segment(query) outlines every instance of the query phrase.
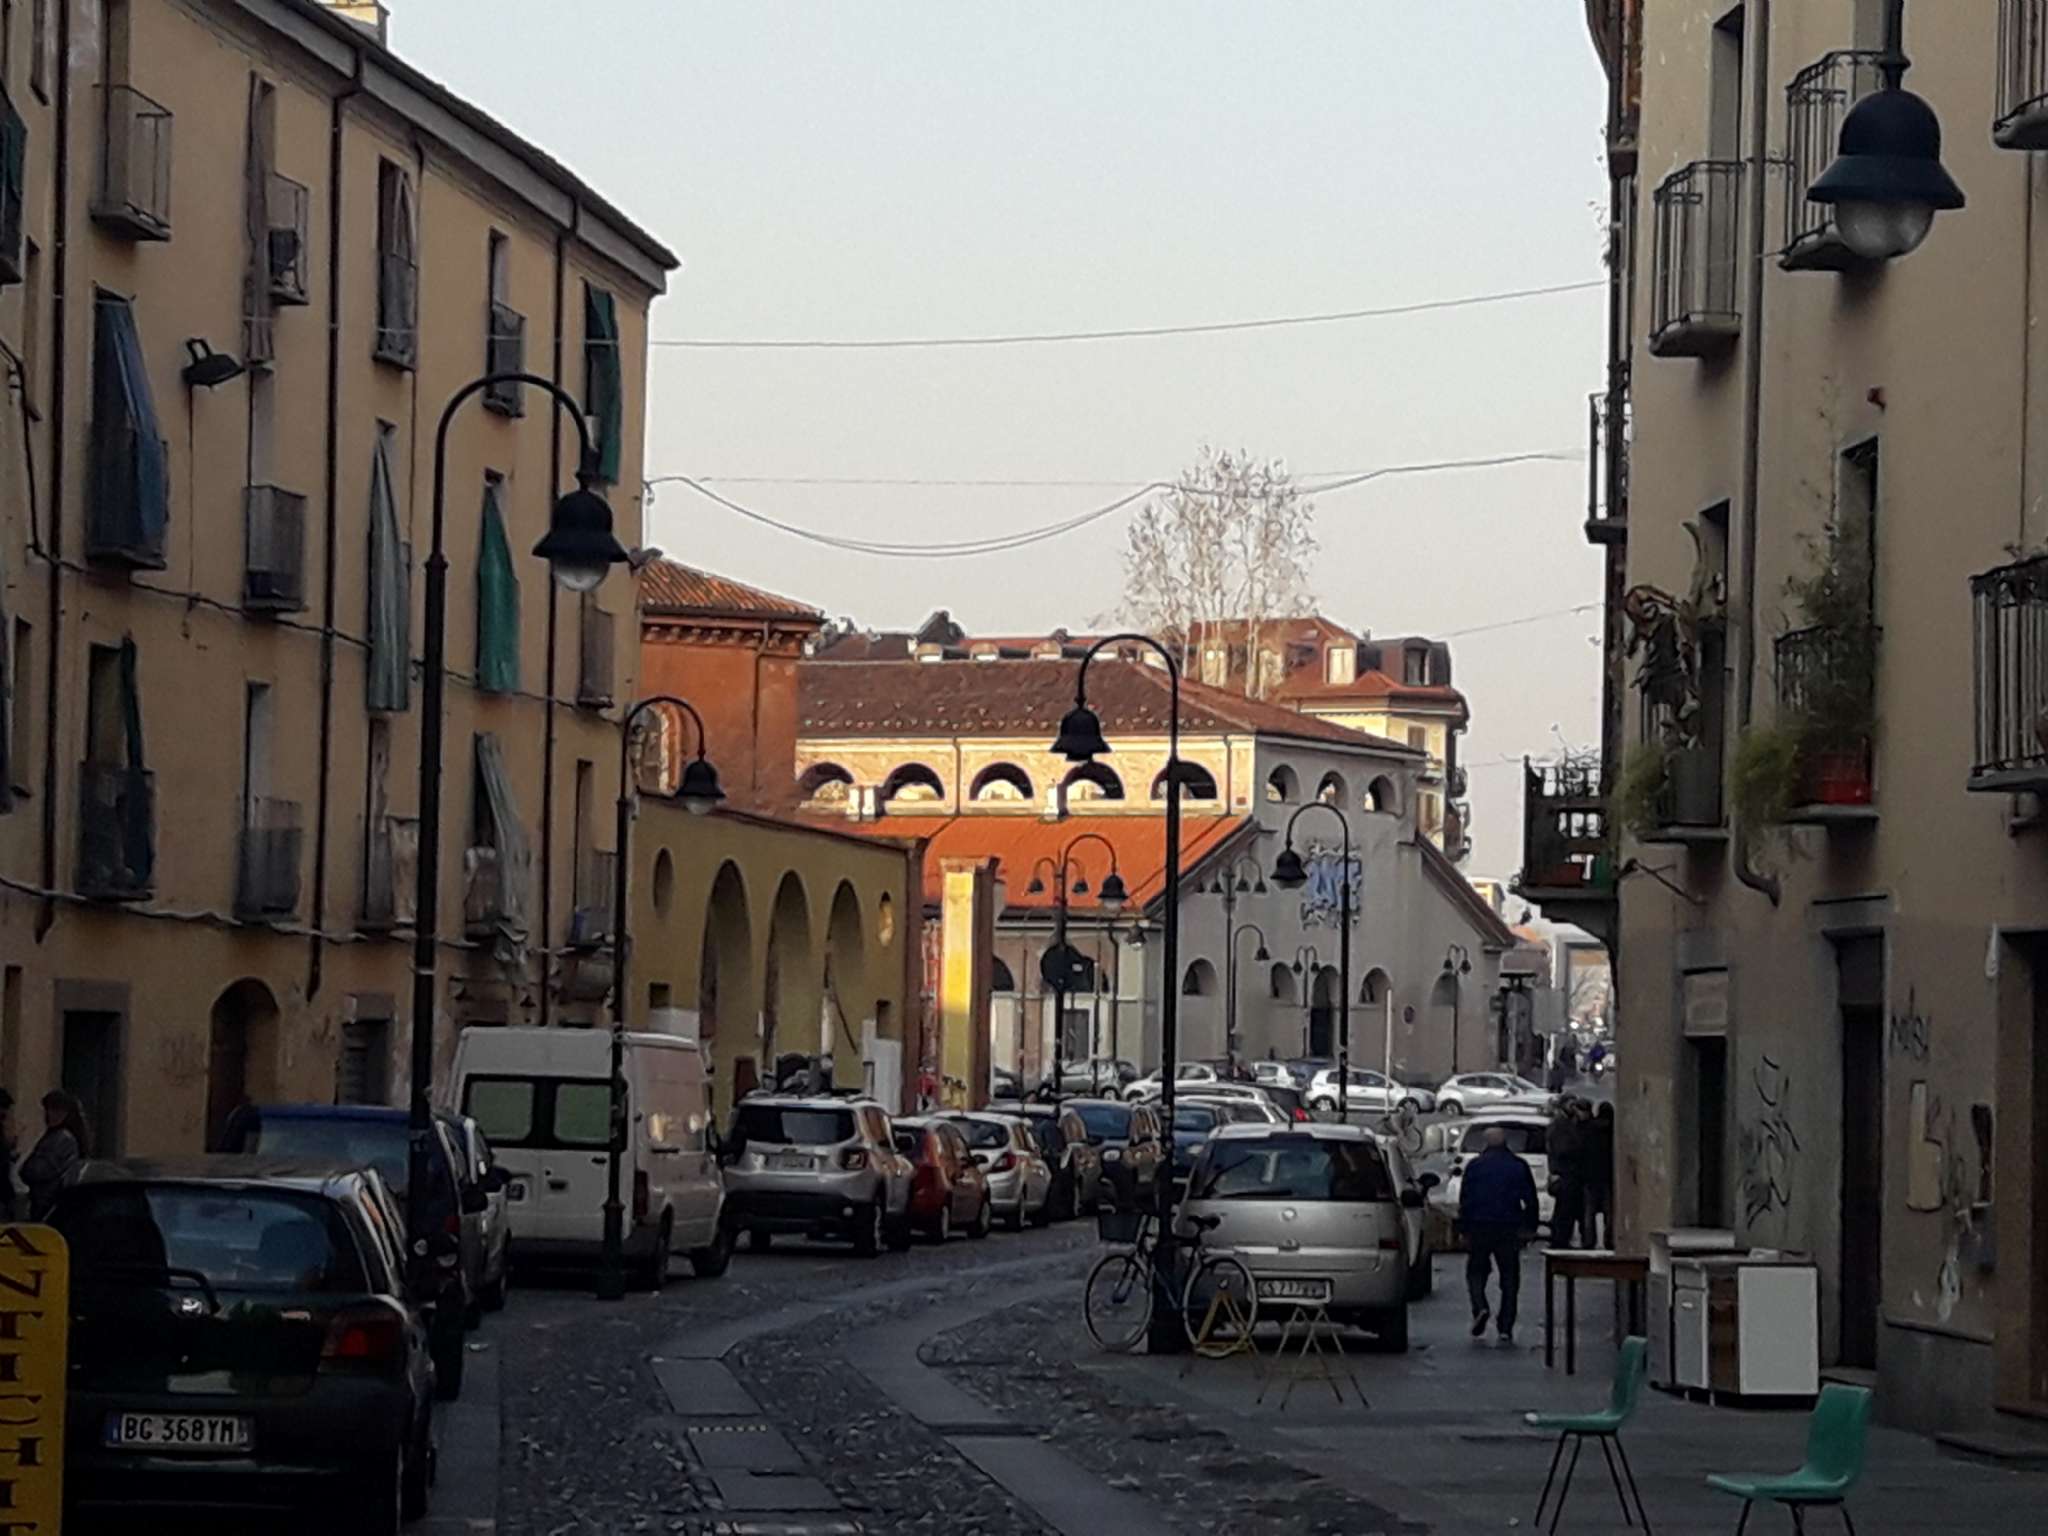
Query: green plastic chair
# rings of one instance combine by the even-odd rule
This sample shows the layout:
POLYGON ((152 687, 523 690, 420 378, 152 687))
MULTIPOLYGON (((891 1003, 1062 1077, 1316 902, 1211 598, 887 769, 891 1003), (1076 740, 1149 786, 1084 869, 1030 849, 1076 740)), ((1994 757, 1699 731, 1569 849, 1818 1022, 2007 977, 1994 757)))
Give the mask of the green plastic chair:
POLYGON ((1841 1384, 1829 1384, 1823 1387, 1810 1420, 1805 1463, 1797 1472, 1779 1477, 1720 1474, 1708 1476, 1709 1486, 1744 1500, 1735 1536, 1742 1536, 1752 1508, 1758 1501, 1779 1504, 1790 1510, 1795 1531, 1803 1534, 1805 1510, 1818 1507, 1838 1508, 1849 1536, 1856 1534, 1845 1500, 1860 1479, 1865 1465, 1867 1426, 1873 1397, 1868 1389, 1841 1384))
POLYGON ((1526 1413, 1525 1422, 1534 1428, 1557 1431, 1559 1437, 1533 1523, 1541 1525, 1567 1441, 1573 1450, 1550 1520, 1549 1531, 1555 1532, 1566 1501, 1579 1454, 1586 1439, 1595 1439, 1600 1444, 1626 1524, 1633 1526, 1638 1516, 1646 1535, 1652 1530, 1619 1434, 1637 1409, 1647 1369, 1647 1340, 1639 1335, 1624 1340, 1618 1355, 1607 1409, 1576 1415, 1526 1413), (1630 1513, 1630 1496, 1634 1496, 1635 1518, 1630 1513))

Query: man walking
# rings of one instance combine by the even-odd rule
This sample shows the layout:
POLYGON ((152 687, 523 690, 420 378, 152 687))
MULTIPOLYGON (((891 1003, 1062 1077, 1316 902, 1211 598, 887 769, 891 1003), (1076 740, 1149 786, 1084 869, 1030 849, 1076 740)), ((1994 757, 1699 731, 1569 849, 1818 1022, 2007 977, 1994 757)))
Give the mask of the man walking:
POLYGON ((1467 1279, 1473 1315, 1472 1337, 1482 1336, 1491 1315, 1487 1293, 1490 1271, 1498 1269, 1500 1288, 1498 1337, 1511 1344, 1518 1305, 1520 1248, 1525 1232, 1534 1232, 1539 1218, 1537 1191, 1528 1163, 1507 1148, 1505 1129, 1495 1126, 1486 1131, 1484 1150, 1463 1170, 1459 1217, 1468 1245, 1467 1279))

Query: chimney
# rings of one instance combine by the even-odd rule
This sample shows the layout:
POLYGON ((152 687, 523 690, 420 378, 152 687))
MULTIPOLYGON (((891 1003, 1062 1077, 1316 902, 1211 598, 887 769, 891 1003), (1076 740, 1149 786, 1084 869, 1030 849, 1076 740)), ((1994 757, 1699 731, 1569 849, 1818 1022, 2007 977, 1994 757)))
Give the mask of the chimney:
POLYGON ((389 46, 389 15, 387 7, 379 0, 324 0, 329 9, 364 30, 373 34, 381 45, 389 46))

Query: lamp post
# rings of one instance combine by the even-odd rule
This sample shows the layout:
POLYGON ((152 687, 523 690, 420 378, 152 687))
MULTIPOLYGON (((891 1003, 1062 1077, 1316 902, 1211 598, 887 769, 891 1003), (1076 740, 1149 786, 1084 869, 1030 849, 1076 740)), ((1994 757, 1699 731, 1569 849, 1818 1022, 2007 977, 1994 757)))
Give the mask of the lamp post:
POLYGON ((1255 963, 1268 962, 1271 958, 1263 929, 1256 923, 1248 922, 1231 929, 1227 957, 1228 998, 1226 1032, 1230 1044, 1229 1063, 1232 1074, 1236 1073, 1239 1057, 1236 1018, 1237 988, 1236 962, 1237 958, 1237 940, 1248 932, 1257 933, 1259 943, 1254 957, 1255 963))
POLYGON ((1447 948, 1442 976, 1450 980, 1453 987, 1454 1016, 1451 1059, 1451 1072, 1454 1077, 1460 1073, 1459 1056, 1461 1025, 1462 977, 1470 974, 1471 968, 1468 951, 1464 945, 1452 942, 1447 948))
MULTIPOLYGON (((416 874, 412 1012, 408 1226, 414 1258, 423 1261, 428 1254, 429 1146, 432 1124, 430 1099, 437 967, 441 786, 444 727, 447 560, 444 547, 447 438, 454 415, 469 398, 497 384, 516 384, 543 390, 575 424, 580 443, 579 467, 594 460, 588 421, 575 398, 544 376, 511 370, 478 377, 456 391, 444 406, 436 429, 429 553, 425 569, 421 742, 418 794, 419 840, 416 874)), ((585 592, 599 586, 610 566, 626 562, 627 554, 613 534, 610 509, 580 470, 578 489, 557 499, 548 531, 533 552, 550 563, 554 580, 568 591, 585 592)))
POLYGON ((1878 61, 1884 88, 1863 98, 1846 114, 1839 132, 1837 157, 1807 191, 1808 200, 1833 207, 1836 225, 1845 246, 1866 260, 1881 261, 1908 254, 1925 241, 1937 211, 1963 208, 1966 196, 1941 164, 1941 130, 1937 115, 1925 100, 1903 88, 1902 79, 1910 64, 1903 47, 1904 0, 1887 0, 1884 47, 1878 61))
MULTIPOLYGON (((619 1300, 624 1296, 623 1207, 621 1196, 621 1156, 626 1137, 628 1108, 623 1070, 624 1039, 627 1026, 629 941, 627 915, 634 788, 631 770, 633 729, 644 712, 656 707, 673 708, 687 714, 697 729, 697 755, 685 765, 676 795, 688 812, 702 816, 724 798, 715 770, 706 758, 705 731, 701 715, 686 700, 662 693, 638 700, 621 720, 621 752, 616 810, 612 931, 612 1024, 610 1044, 609 1133, 606 1200, 603 1209, 603 1244, 595 1294, 599 1300, 619 1300)), ((655 1261, 665 1265, 665 1253, 655 1261)))
POLYGON ((1320 968, 1320 955, 1314 945, 1299 946, 1292 967, 1293 972, 1302 982, 1303 1032, 1302 1056, 1311 1059, 1314 1055, 1312 1034, 1313 991, 1320 968))
POLYGON ((1053 871, 1055 894, 1055 937, 1041 961, 1041 977, 1054 987, 1055 1005, 1053 1064, 1053 1104, 1057 1110, 1063 1089, 1063 1054, 1066 1002, 1069 983, 1077 976, 1082 956, 1067 943, 1069 893, 1086 895, 1089 888, 1073 851, 1082 843, 1092 841, 1101 845, 1110 858, 1110 868, 1097 893, 1098 904, 1112 915, 1122 908, 1128 895, 1118 870, 1114 846, 1098 833, 1083 832, 1069 841, 1055 860, 1049 856, 1040 858, 1034 866, 1026 894, 1043 895, 1046 888, 1040 869, 1049 868, 1053 871), (1070 882, 1070 869, 1079 877, 1070 882))
POLYGON ((1296 889, 1307 883, 1307 869, 1293 845, 1294 827, 1304 813, 1321 810, 1336 818, 1343 835, 1342 858, 1338 881, 1340 889, 1339 980, 1338 1104, 1340 1121, 1348 1122, 1349 1017, 1350 1002, 1353 850, 1348 820, 1334 803, 1320 800, 1301 804, 1286 823, 1283 850, 1274 863, 1272 881, 1284 889, 1296 889))
POLYGON ((1205 894, 1220 896, 1224 904, 1226 944, 1226 1024, 1225 1055, 1229 1069, 1234 1075, 1239 1053, 1237 1021, 1237 991, 1234 940, 1236 929, 1234 913, 1237 896, 1242 893, 1265 895, 1268 889, 1263 871, 1248 854, 1240 857, 1226 870, 1219 872, 1205 889, 1205 894), (1251 868, 1254 880, 1246 880, 1243 870, 1248 864, 1251 868))

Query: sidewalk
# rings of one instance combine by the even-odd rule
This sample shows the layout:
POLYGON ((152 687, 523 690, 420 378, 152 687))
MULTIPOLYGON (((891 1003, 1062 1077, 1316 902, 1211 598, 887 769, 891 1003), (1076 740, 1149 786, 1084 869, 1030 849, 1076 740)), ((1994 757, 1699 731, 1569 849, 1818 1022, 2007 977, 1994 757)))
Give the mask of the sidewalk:
MULTIPOLYGON (((1323 1382, 1304 1379, 1283 1411, 1277 1384, 1258 1405, 1259 1384, 1250 1361, 1200 1362, 1183 1378, 1183 1359, 1097 1356, 1087 1366, 1124 1390, 1179 1404, 1202 1418, 1230 1417, 1234 1439, 1338 1483, 1437 1533, 1477 1533, 1529 1528, 1555 1440, 1522 1425, 1524 1411, 1578 1411, 1604 1405, 1613 1364, 1611 1287, 1581 1284, 1578 1375, 1543 1367, 1541 1261, 1526 1263, 1516 1345, 1469 1338, 1461 1255, 1439 1258, 1436 1294, 1411 1310, 1411 1352, 1404 1357, 1352 1352, 1346 1358, 1371 1406, 1337 1405, 1323 1382)), ((1791 1471, 1802 1459, 1806 1413, 1712 1408, 1648 1389, 1626 1442, 1654 1531, 1675 1536, 1733 1531, 1740 1503, 1704 1487, 1709 1471, 1791 1471)), ((1860 1536, 1915 1533, 2009 1533, 2034 1527, 2048 1492, 2048 1476, 1978 1464, 1941 1453, 1928 1439, 1881 1427, 1872 1429, 1867 1475, 1849 1506, 1860 1536)), ((1585 1448, 1560 1533, 1627 1530, 1597 1446, 1585 1448)), ((1749 1525, 1756 1534, 1791 1528, 1781 1512, 1759 1509, 1749 1525)), ((1821 1512, 1811 1524, 1815 1533, 1841 1528, 1834 1512, 1821 1512)))

